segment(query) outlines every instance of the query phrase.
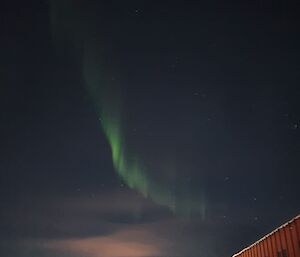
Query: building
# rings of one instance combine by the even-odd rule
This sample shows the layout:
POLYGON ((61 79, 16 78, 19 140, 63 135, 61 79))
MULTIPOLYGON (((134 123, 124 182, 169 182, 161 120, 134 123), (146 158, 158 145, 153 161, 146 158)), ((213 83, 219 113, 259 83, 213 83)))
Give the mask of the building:
POLYGON ((300 257, 300 214, 294 218, 288 222, 279 227, 256 242, 237 253, 231 257, 300 257))

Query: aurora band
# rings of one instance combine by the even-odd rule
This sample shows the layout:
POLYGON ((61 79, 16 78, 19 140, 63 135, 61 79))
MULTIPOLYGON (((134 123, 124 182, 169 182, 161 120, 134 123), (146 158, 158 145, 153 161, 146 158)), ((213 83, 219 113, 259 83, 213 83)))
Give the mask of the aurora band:
MULTIPOLYGON (((67 0, 51 0, 50 13, 53 37, 55 45, 60 49, 60 43, 67 39, 67 41, 72 42, 74 53, 81 64, 83 78, 93 102, 101 123, 101 127, 110 146, 113 166, 118 175, 126 184, 130 188, 140 192, 143 196, 151 199, 156 203, 167 207, 176 214, 187 216, 191 214, 200 214, 204 219, 206 207, 203 194, 197 197, 192 194, 176 194, 172 183, 163 180, 159 181, 151 176, 151 172, 147 171, 144 167, 137 154, 130 152, 123 133, 121 106, 120 87, 113 81, 109 77, 110 70, 106 64, 101 43, 101 36, 95 37, 95 28, 90 24, 89 19, 84 16, 79 9, 74 8, 71 1, 67 0)), ((183 187, 188 187, 184 184, 183 187)))

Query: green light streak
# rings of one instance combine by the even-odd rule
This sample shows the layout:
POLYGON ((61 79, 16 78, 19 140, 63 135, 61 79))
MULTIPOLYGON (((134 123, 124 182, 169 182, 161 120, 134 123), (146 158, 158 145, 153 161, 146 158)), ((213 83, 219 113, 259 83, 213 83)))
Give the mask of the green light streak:
POLYGON ((68 37, 76 46, 77 51, 83 45, 83 52, 76 52, 77 59, 82 59, 83 77, 100 119, 102 129, 110 147, 113 166, 118 175, 126 184, 130 188, 140 192, 143 196, 151 199, 156 203, 167 207, 175 213, 184 216, 188 216, 192 213, 200 214, 204 219, 205 211, 205 206, 203 196, 194 197, 189 193, 189 189, 187 185, 174 185, 172 181, 154 179, 149 171, 145 169, 139 155, 130 151, 128 146, 125 141, 124 131, 121 118, 125 115, 121 113, 121 104, 120 89, 116 84, 116 82, 111 80, 109 74, 110 71, 108 65, 104 64, 104 55, 100 46, 101 40, 94 37, 89 36, 89 24, 84 22, 80 23, 82 17, 79 10, 75 10, 71 8, 71 3, 66 0, 57 1, 53 0, 51 4, 52 29, 57 44, 64 41, 64 37, 68 37), (176 186, 180 187, 179 193, 176 193, 176 186), (82 54, 83 58, 80 58, 82 54), (64 24, 64 26, 59 25, 64 24))

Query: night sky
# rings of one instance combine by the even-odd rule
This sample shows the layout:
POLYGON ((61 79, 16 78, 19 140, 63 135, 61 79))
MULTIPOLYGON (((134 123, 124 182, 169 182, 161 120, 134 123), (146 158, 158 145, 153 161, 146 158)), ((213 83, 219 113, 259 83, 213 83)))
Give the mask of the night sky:
POLYGON ((300 145, 300 56, 299 17, 296 4, 288 1, 164 1, 110 1, 56 0, 16 1, 1 1, 0 68, 0 256, 9 257, 228 257, 250 244, 299 213, 300 145))

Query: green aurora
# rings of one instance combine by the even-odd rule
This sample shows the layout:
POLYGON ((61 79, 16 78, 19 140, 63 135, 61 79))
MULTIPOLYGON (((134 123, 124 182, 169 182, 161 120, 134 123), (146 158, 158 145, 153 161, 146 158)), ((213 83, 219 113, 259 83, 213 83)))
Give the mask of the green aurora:
POLYGON ((125 114, 121 112, 121 107, 120 86, 109 76, 110 72, 103 51, 104 47, 100 36, 96 37, 90 22, 93 18, 88 19, 73 5, 68 0, 58 1, 53 0, 51 3, 51 17, 54 42, 59 49, 61 42, 68 41, 76 51, 74 54, 80 60, 82 69, 82 75, 88 91, 94 104, 103 131, 110 146, 113 166, 119 176, 129 188, 133 189, 141 193, 144 197, 152 199, 157 204, 168 207, 173 213, 187 217, 193 214, 200 215, 205 218, 206 207, 203 195, 203 191, 196 197, 190 193, 189 186, 180 181, 174 187, 174 183, 163 179, 158 180, 151 176, 151 172, 145 169, 139 155, 131 151, 125 139, 122 119, 125 114))

